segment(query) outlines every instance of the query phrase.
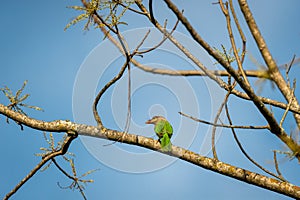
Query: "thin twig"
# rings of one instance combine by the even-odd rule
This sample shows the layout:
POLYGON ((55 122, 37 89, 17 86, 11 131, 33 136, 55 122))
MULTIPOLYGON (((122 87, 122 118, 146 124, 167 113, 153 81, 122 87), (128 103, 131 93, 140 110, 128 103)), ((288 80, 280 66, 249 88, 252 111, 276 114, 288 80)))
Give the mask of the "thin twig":
MULTIPOLYGON (((103 126, 102 121, 99 114, 97 110, 97 106, 99 102, 100 99, 106 90, 123 76, 124 72, 130 61, 130 56, 127 49, 127 44, 124 44, 123 38, 119 32, 117 26, 116 27, 116 32, 120 43, 114 42, 120 46, 123 52, 126 56, 126 61, 117 75, 109 82, 105 85, 97 95, 94 101, 93 106, 93 111, 94 117, 98 125, 99 126, 103 126)), ((107 31, 106 33, 108 33, 107 31)))
POLYGON ((93 111, 94 117, 98 125, 99 126, 103 126, 102 121, 99 114, 97 110, 97 106, 99 102, 100 99, 107 89, 120 79, 122 77, 127 66, 127 62, 125 62, 121 68, 118 74, 105 85, 100 91, 97 95, 94 101, 93 106, 93 111))
POLYGON ((118 2, 118 4, 125 8, 126 8, 131 11, 138 14, 143 15, 144 15, 146 14, 135 9, 131 8, 127 6, 122 3, 118 2))
POLYGON ((296 56, 297 55, 294 55, 289 65, 286 70, 286 74, 288 74, 291 68, 294 63, 296 56))
POLYGON ((109 30, 116 34, 117 34, 117 30, 113 29, 110 25, 105 22, 105 20, 103 20, 101 16, 95 11, 93 17, 94 21, 98 20, 96 21, 100 20, 99 26, 100 24, 100 26, 104 24, 109 30))
MULTIPOLYGON (((156 49, 164 43, 168 37, 164 35, 163 38, 158 44, 151 48, 145 49, 147 50, 137 52, 137 54, 144 54, 152 51, 156 49)), ((179 22, 179 20, 177 20, 174 26, 169 34, 172 35, 175 30, 176 29, 179 22)))
POLYGON ((128 89, 127 94, 127 102, 128 100, 127 108, 127 112, 126 121, 124 129, 124 132, 127 133, 129 131, 131 119, 131 68, 130 61, 128 61, 128 66, 127 64, 128 72, 128 81, 127 85, 128 89))
MULTIPOLYGON (((285 180, 281 178, 283 177, 278 176, 270 171, 266 169, 260 165, 253 159, 249 156, 249 155, 245 150, 240 142, 234 129, 235 128, 231 128, 231 130, 233 134, 235 140, 237 144, 241 151, 247 159, 259 168, 270 175, 275 177, 283 181, 285 181, 285 180)), ((230 126, 231 125, 233 124, 230 116, 229 111, 227 104, 226 102, 225 108, 227 117, 227 118, 229 122, 230 126)))
POLYGON ((291 68, 295 60, 295 56, 297 55, 294 55, 291 61, 287 67, 286 66, 286 71, 285 72, 288 86, 290 87, 290 82, 289 75, 288 75, 291 68))
POLYGON ((290 99, 286 109, 281 119, 279 124, 281 128, 282 126, 284 121, 293 102, 294 100, 294 93, 296 85, 296 80, 294 79, 293 83, 293 87, 292 92, 291 99, 290 99))
POLYGON ((60 155, 64 155, 67 151, 73 139, 77 138, 77 134, 68 134, 68 135, 65 140, 64 140, 60 149, 56 151, 54 151, 44 156, 42 159, 26 176, 8 193, 6 195, 3 200, 7 200, 8 199, 20 189, 30 178, 34 175, 50 160, 55 157, 60 155))
POLYGON ((150 30, 148 30, 144 36, 141 41, 136 47, 132 54, 131 55, 132 58, 135 54, 140 54, 138 53, 139 51, 138 50, 143 44, 149 35, 150 34, 150 30))
POLYGON ((281 179, 281 180, 286 181, 284 177, 283 177, 281 172, 280 172, 278 163, 277 158, 276 152, 274 149, 273 153, 274 157, 273 155, 274 160, 275 168, 278 175, 281 179))
POLYGON ((72 176, 65 171, 57 162, 55 159, 56 158, 53 158, 51 159, 55 166, 67 177, 75 182, 76 182, 76 184, 80 187, 78 187, 81 194, 84 199, 87 200, 87 199, 84 192, 82 187, 79 186, 79 181, 81 180, 77 178, 72 176))
POLYGON ((243 48, 242 46, 241 62, 242 64, 244 61, 244 60, 246 53, 246 38, 241 27, 235 12, 234 7, 232 1, 233 0, 229 0, 230 9, 234 19, 236 25, 240 36, 242 41, 242 44, 243 48))
POLYGON ((228 10, 228 2, 225 3, 226 7, 227 8, 225 8, 222 0, 219 0, 220 4, 220 6, 222 10, 227 22, 227 26, 228 34, 230 39, 231 45, 232 46, 235 58, 235 59, 237 62, 240 73, 241 73, 244 80, 246 84, 250 86, 248 79, 246 75, 242 66, 242 63, 238 54, 234 37, 231 26, 231 21, 230 16, 228 10))
POLYGON ((117 31, 117 36, 120 43, 123 49, 123 52, 125 52, 127 66, 128 72, 128 92, 127 101, 128 99, 127 109, 126 124, 125 122, 124 132, 127 133, 129 129, 130 125, 131 117, 131 72, 130 63, 132 56, 131 56, 129 48, 127 43, 125 39, 119 31, 117 26, 115 26, 117 31))
POLYGON ((198 122, 209 125, 218 127, 227 128, 244 129, 269 129, 269 126, 268 125, 262 126, 258 126, 246 125, 248 126, 242 125, 236 125, 220 124, 216 124, 211 122, 196 118, 190 115, 186 114, 182 112, 178 112, 179 114, 183 116, 191 119, 197 122, 198 122))
MULTIPOLYGON (((228 91, 224 98, 224 99, 219 108, 216 115, 214 120, 214 124, 216 124, 219 119, 220 116, 222 112, 224 106, 228 100, 229 97, 231 93, 229 92, 231 91, 228 91)), ((215 138, 216 130, 216 126, 213 126, 212 131, 212 135, 211 140, 212 150, 214 158, 218 160, 217 155, 215 144, 215 138)))

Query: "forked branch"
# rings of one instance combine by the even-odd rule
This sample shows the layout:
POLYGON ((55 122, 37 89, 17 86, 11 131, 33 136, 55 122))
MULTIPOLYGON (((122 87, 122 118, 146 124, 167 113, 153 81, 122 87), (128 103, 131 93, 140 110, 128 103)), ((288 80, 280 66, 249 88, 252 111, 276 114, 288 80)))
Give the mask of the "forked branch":
MULTIPOLYGON (((8 199, 20 189, 27 181, 43 167, 48 161, 53 159, 58 156, 63 155, 66 153, 72 141, 77 137, 77 133, 73 131, 69 130, 71 131, 67 131, 68 133, 67 137, 65 139, 62 144, 61 148, 59 150, 55 151, 52 152, 43 157, 41 161, 37 164, 35 168, 28 173, 11 191, 4 197, 4 200, 6 200, 8 199)), ((0 104, 1 109, 0 110, 4 109, 7 109, 0 104)), ((26 124, 22 123, 23 124, 26 126, 28 126, 28 124, 26 124)), ((36 129, 38 127, 31 127, 36 129)), ((0 111, 0 112, 2 115, 3 113, 0 111)), ((20 122, 19 120, 15 120, 19 122, 20 122)), ((21 115, 23 114, 18 114, 21 115)))

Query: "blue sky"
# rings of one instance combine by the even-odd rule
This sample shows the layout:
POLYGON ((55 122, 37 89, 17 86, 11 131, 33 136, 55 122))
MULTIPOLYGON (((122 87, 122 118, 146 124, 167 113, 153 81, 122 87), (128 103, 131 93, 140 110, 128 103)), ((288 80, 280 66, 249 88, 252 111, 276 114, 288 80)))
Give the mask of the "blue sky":
MULTIPOLYGON (((79 81, 84 69, 88 69, 90 58, 93 64, 99 64, 98 74, 102 73, 100 77, 95 76, 97 91, 113 77, 122 63, 122 58, 117 56, 114 60, 106 60, 112 53, 108 43, 103 42, 103 35, 97 30, 83 31, 83 22, 64 31, 65 25, 79 13, 65 7, 72 5, 80 5, 80 1, 47 1, 43 2, 31 0, 22 2, 8 1, 2 2, 0 17, 1 26, 0 49, 1 66, 0 87, 8 86, 14 91, 20 88, 25 79, 29 81, 24 92, 31 94, 26 103, 44 108, 44 112, 26 110, 30 116, 44 120, 67 119, 94 124, 90 117, 91 111, 89 104, 92 99, 81 94, 82 101, 73 96, 82 82, 79 81)), ((237 181, 176 159, 173 163, 162 168, 159 162, 170 159, 141 148, 120 144, 104 147, 109 141, 81 138, 72 143, 70 151, 76 154, 75 163, 79 175, 93 169, 100 169, 88 177, 94 179, 94 183, 86 186, 85 193, 89 199, 198 199, 202 197, 206 199, 289 199, 284 196, 237 181), (142 173, 145 163, 135 159, 135 166, 128 165, 127 157, 119 157, 110 150, 114 148, 136 156, 152 156, 160 160, 148 160, 151 171, 142 173), (132 170, 138 169, 140 173, 127 173, 125 168, 111 164, 122 162, 132 170), (104 152, 108 152, 110 164, 100 161, 104 152)), ((197 124, 179 116, 177 112, 182 111, 206 120, 211 120, 215 109, 214 102, 223 93, 208 80, 194 77, 185 79, 149 75, 133 69, 134 81, 131 132, 155 138, 152 127, 143 124, 149 117, 156 114, 165 114, 173 125, 175 131, 173 141, 176 146, 188 145, 194 152, 205 152, 205 135, 211 131, 210 127, 197 124), (188 107, 186 99, 191 93, 195 99, 188 107), (184 135, 192 132, 195 135, 184 135), (173 85, 178 82, 181 86, 173 85)), ((291 60, 293 54, 300 55, 300 29, 296 22, 300 16, 299 12, 300 2, 295 0, 287 3, 270 1, 250 3, 250 5, 268 45, 279 64, 283 64, 291 60)), ((0 117, 0 128, 2 136, 0 143, 2 162, 0 169, 0 193, 2 197, 15 186, 41 159, 33 154, 40 153, 39 147, 48 147, 41 132, 27 128, 23 131, 11 121, 7 124, 4 117, 0 117)), ((218 6, 212 5, 212 1, 190 3, 177 2, 178 7, 185 9, 185 14, 203 37, 215 47, 228 46, 225 21, 218 6)), ((56 184, 67 186, 71 182, 53 166, 44 172, 38 173, 15 194, 11 199, 81 199, 79 192, 61 189, 56 184)), ((284 150, 282 143, 266 131, 251 132, 247 131, 239 131, 239 137, 250 154, 263 165, 272 170, 272 149, 284 150)), ((117 86, 108 91, 99 107, 104 124, 110 128, 123 129, 126 113, 126 87, 122 87, 127 79, 123 78, 117 86)), ((242 156, 229 130, 221 130, 217 148, 220 160, 229 163, 262 173, 242 156)), ((167 44, 156 53, 151 53, 138 61, 158 67, 190 69, 195 67, 174 50, 170 50, 167 44)), ((266 124, 251 103, 232 98, 230 102, 234 122, 238 124, 266 124)), ((280 166, 285 177, 295 184, 300 185, 298 174, 299 168, 297 161, 282 161, 280 166)), ((126 15, 124 21, 128 20, 130 25, 121 27, 121 31, 126 31, 130 38, 137 33, 135 29, 151 26, 146 20, 138 18, 134 15, 126 15)), ((155 16, 161 19, 168 17, 170 26, 174 21, 174 16, 167 12, 164 3, 155 2, 155 16)), ((182 40, 212 67, 218 67, 194 44, 182 36, 182 40)), ((248 53, 262 63, 252 38, 248 37, 248 53)), ((282 100, 278 93, 272 90, 269 83, 266 83, 262 94, 282 100)), ((293 127, 293 119, 289 115, 285 123, 288 133, 293 127)), ((290 72, 291 78, 296 78, 299 73, 299 63, 290 72)), ((84 85, 90 83, 92 73, 83 79, 84 85)), ((0 95, 0 103, 7 104, 6 96, 0 95)), ((188 35, 183 28, 178 27, 178 34, 188 35)), ((247 58, 246 65, 252 68, 257 67, 247 58)), ((283 112, 275 109, 278 120, 283 112)), ((69 165, 61 164, 67 169, 69 165)), ((300 95, 297 87, 296 94, 300 95)), ((249 35, 247 28, 245 32, 249 35)))

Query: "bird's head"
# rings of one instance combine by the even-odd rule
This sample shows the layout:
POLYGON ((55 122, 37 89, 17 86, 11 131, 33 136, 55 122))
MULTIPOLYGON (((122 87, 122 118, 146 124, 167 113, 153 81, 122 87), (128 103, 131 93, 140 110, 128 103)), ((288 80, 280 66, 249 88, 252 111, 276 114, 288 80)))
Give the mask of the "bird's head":
POLYGON ((162 116, 153 116, 155 117, 151 117, 153 118, 145 122, 147 124, 155 124, 160 121, 162 120, 165 121, 167 120, 162 116))

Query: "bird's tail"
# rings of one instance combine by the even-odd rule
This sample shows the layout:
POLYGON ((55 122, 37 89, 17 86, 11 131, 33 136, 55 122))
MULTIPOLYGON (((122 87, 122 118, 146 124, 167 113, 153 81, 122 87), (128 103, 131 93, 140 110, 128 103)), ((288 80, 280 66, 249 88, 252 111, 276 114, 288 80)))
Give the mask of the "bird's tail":
POLYGON ((167 133, 166 132, 160 140, 160 144, 161 144, 162 151, 168 152, 171 151, 172 147, 172 144, 169 137, 167 133))

